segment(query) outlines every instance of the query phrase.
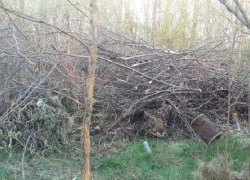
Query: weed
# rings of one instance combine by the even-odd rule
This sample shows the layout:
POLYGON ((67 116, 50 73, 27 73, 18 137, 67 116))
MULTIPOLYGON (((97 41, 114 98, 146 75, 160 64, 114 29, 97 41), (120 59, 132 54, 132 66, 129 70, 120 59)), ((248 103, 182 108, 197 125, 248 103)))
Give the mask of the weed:
MULTIPOLYGON (((209 172, 213 172, 212 174, 217 177, 220 173, 219 162, 222 162, 220 157, 223 155, 224 143, 223 138, 213 145, 209 146, 200 141, 190 140, 184 140, 174 141, 166 140, 148 139, 149 146, 152 150, 152 154, 148 154, 145 150, 143 144, 143 140, 139 139, 133 142, 125 143, 121 141, 114 142, 110 144, 106 142, 93 146, 91 160, 92 180, 111 180, 116 179, 123 180, 132 180, 136 179, 151 180, 164 180, 201 179, 201 171, 203 175, 202 178, 209 178, 209 172)), ((30 159, 27 156, 24 167, 26 179, 71 179, 75 178, 80 180, 81 158, 79 150, 74 150, 78 152, 71 152, 71 155, 61 153, 54 154, 48 157, 42 157, 38 155, 30 159)), ((249 145, 245 142, 249 142, 249 137, 237 137, 229 136, 229 157, 230 177, 243 177, 248 166, 247 161, 249 154, 249 145)), ((14 149, 11 157, 4 151, 0 153, 0 164, 0 179, 20 179, 22 176, 20 155, 23 153, 20 149, 14 149)))

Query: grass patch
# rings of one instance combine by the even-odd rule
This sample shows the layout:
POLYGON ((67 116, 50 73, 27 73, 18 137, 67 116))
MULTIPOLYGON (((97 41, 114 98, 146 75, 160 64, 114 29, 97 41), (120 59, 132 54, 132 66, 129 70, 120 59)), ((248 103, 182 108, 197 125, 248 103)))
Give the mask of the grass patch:
POLYGON ((97 170, 94 170, 93 175, 93 179, 158 179, 183 179, 184 176, 187 179, 193 179, 191 172, 195 170, 197 162, 197 157, 190 152, 190 148, 196 150, 195 146, 199 146, 199 143, 191 141, 182 141, 178 142, 166 141, 152 139, 148 141, 152 149, 153 153, 149 155, 145 151, 143 145, 143 141, 139 141, 132 143, 130 143, 127 149, 119 154, 119 156, 111 157, 106 157, 98 159, 93 158, 92 165, 97 166, 97 170), (103 174, 109 174, 109 176, 103 177, 103 174))
MULTIPOLYGON (((103 144, 92 146, 92 155, 91 159, 92 173, 92 180, 114 180, 112 179, 127 180, 140 179, 145 180, 164 180, 169 179, 173 180, 192 179, 199 178, 194 176, 194 175, 198 168, 198 162, 208 163, 220 156, 224 154, 224 143, 223 138, 218 143, 211 146, 209 146, 200 141, 191 140, 171 141, 165 140, 149 139, 148 142, 152 150, 152 154, 147 154, 144 149, 143 142, 145 140, 138 140, 134 142, 125 143, 123 142, 116 142, 112 144, 103 143, 103 144)), ((72 178, 80 179, 80 173, 81 167, 80 154, 79 152, 70 156, 67 154, 57 154, 47 157, 33 156, 29 160, 29 155, 25 158, 26 160, 23 167, 26 179, 51 179, 55 180, 64 179, 74 179, 72 178)), ((239 171, 246 168, 247 161, 249 157, 250 149, 250 137, 230 137, 229 142, 229 155, 230 169, 234 171, 239 171)), ((22 151, 17 149, 12 151, 12 156, 9 156, 9 152, 0 151, 0 179, 21 179, 22 177, 22 151)))

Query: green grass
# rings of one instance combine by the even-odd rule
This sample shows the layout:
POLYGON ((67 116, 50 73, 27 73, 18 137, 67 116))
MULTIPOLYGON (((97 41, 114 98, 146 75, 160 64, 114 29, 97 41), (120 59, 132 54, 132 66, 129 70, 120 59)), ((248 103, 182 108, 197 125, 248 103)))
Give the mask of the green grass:
MULTIPOLYGON (((122 180, 131 180, 135 179, 140 180, 170 180, 195 179, 194 173, 197 171, 198 165, 198 161, 209 162, 219 156, 223 155, 224 151, 223 137, 218 143, 210 146, 200 141, 192 140, 184 140, 176 141, 149 139, 148 142, 152 150, 152 154, 147 154, 144 149, 143 144, 143 140, 138 140, 134 142, 127 143, 121 142, 116 142, 112 144, 105 143, 98 145, 92 147, 92 155, 91 159, 92 175, 92 180, 113 180, 117 179, 122 180)), ((67 154, 58 154, 47 157, 33 156, 29 159, 28 155, 24 164, 24 170, 26 179, 72 179, 75 177, 80 180, 80 169, 81 171, 80 155, 78 151, 78 154, 74 154, 70 156, 67 154)), ((250 153, 250 138, 240 138, 230 137, 229 142, 229 158, 230 170, 237 171, 244 169, 250 153)), ((21 158, 22 152, 19 150, 13 150, 11 157, 8 153, 0 151, 0 179, 22 179, 22 164, 21 158)))

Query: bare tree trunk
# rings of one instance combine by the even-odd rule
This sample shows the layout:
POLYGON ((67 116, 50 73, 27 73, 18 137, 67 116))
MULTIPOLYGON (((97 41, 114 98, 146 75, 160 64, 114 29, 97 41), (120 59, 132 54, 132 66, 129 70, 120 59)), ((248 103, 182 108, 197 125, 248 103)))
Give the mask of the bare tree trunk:
POLYGON ((198 7, 199 1, 197 0, 193 2, 193 11, 194 11, 192 23, 191 32, 191 41, 195 41, 197 36, 197 32, 198 16, 198 7))
POLYGON ((89 75, 87 79, 87 83, 86 96, 87 97, 86 102, 85 112, 86 112, 82 127, 82 145, 83 149, 82 164, 82 180, 89 180, 90 178, 91 171, 90 170, 90 137, 89 132, 92 113, 93 105, 93 92, 95 80, 95 75, 97 60, 97 0, 90 0, 91 16, 91 24, 92 40, 92 44, 90 48, 91 66, 90 64, 89 71, 89 75))
POLYGON ((227 2, 229 1, 223 0, 219 0, 227 9, 230 13, 231 13, 244 25, 249 29, 250 29, 250 21, 245 11, 245 9, 244 11, 241 4, 238 0, 234 0, 235 5, 232 5, 227 2))
POLYGON ((151 33, 151 37, 150 37, 152 42, 154 43, 154 39, 158 39, 159 37, 157 36, 158 32, 157 16, 157 14, 159 10, 160 5, 160 1, 158 0, 154 0, 152 15, 152 22, 151 33))
POLYGON ((250 132, 250 82, 248 82, 248 90, 247 88, 248 96, 247 102, 248 110, 248 117, 249 129, 250 132))
POLYGON ((129 0, 125 0, 125 30, 128 35, 131 35, 132 33, 132 22, 131 13, 130 2, 129 0))

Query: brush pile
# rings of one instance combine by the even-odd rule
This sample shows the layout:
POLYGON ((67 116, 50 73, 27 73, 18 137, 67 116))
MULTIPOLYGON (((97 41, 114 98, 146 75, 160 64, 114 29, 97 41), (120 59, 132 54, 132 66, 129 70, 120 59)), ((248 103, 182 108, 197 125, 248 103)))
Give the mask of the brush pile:
MULTIPOLYGON (((133 138, 136 134, 164 138, 178 138, 182 136, 193 136, 193 132, 190 126, 191 120, 202 113, 215 123, 223 128, 227 114, 228 103, 230 98, 230 110, 238 114, 241 126, 246 123, 248 111, 247 97, 247 78, 249 74, 249 63, 243 59, 238 61, 235 54, 225 52, 223 40, 209 42, 205 41, 180 51, 175 51, 148 43, 136 36, 132 38, 117 32, 113 32, 106 29, 99 29, 98 64, 94 96, 94 112, 91 127, 91 133, 121 138, 133 138)), ((35 150, 55 150, 71 143, 73 139, 78 142, 80 135, 80 128, 84 113, 84 105, 85 87, 89 63, 89 55, 86 47, 90 44, 89 35, 67 34, 60 32, 41 24, 36 28, 34 23, 33 31, 21 31, 7 27, 1 27, 0 32, 1 47, 0 54, 0 85, 0 138, 1 146, 5 147, 20 144, 35 150)))

